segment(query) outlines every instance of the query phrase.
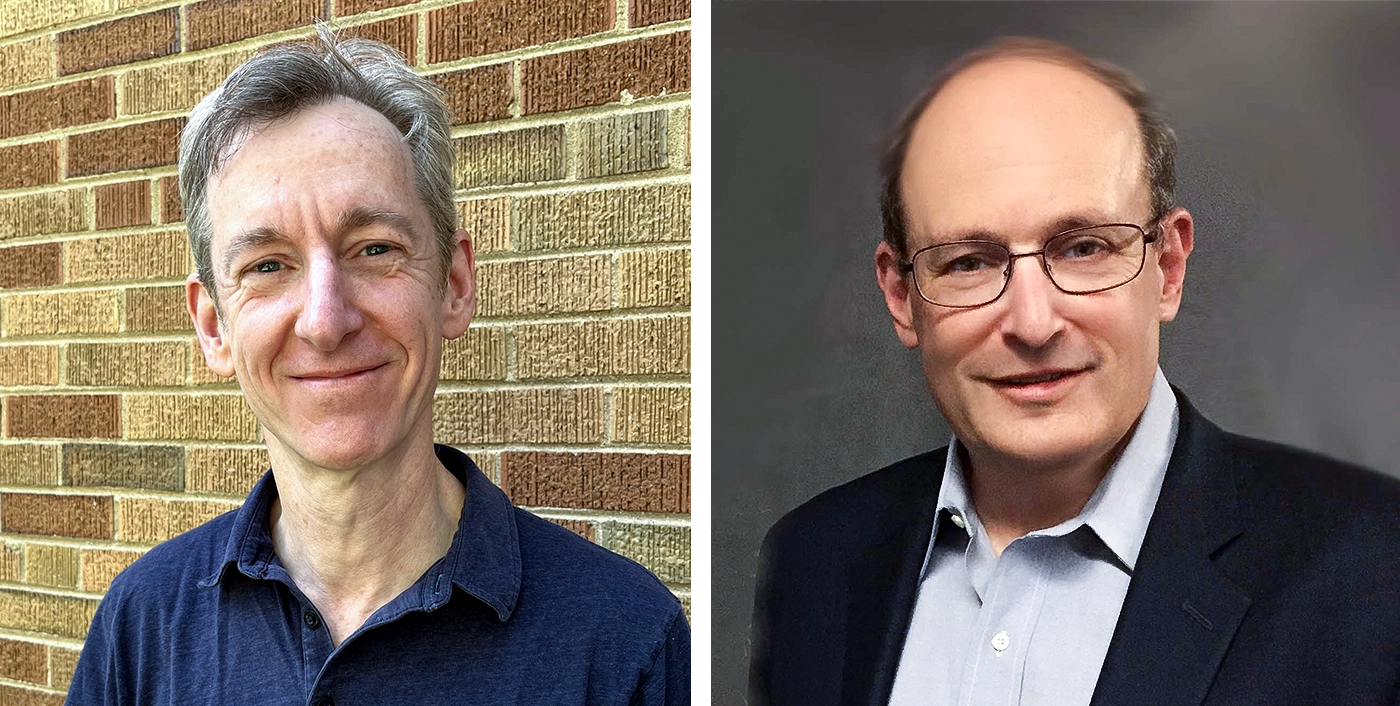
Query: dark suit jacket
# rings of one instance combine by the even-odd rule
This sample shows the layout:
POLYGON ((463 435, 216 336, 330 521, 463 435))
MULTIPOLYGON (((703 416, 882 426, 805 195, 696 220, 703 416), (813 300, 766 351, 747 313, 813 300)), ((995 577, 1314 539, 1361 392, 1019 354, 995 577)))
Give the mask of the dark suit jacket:
MULTIPOLYGON (((1092 705, 1392 704, 1400 701, 1400 481, 1300 450, 1226 433, 1201 416, 1178 391, 1180 431, 1092 700, 1092 705)), ((821 494, 781 519, 765 539, 756 605, 751 686, 752 706, 886 705, 918 590, 918 577, 930 536, 947 448, 911 458, 821 494)))

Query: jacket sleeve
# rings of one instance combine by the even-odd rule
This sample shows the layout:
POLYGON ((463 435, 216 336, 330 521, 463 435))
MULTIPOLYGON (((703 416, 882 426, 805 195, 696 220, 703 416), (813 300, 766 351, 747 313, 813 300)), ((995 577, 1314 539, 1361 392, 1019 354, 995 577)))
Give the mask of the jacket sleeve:
POLYGON ((669 626, 663 642, 658 650, 651 667, 641 680, 630 701, 631 706, 689 706, 691 702, 690 664, 691 658, 689 627, 683 610, 678 609, 669 626))

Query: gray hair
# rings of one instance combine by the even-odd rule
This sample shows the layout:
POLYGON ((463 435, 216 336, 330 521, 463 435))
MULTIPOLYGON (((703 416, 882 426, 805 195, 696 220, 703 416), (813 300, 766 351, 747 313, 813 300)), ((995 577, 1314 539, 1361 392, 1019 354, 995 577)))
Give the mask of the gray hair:
POLYGON ((200 280, 218 305, 211 251, 212 228, 207 205, 207 183, 228 157, 227 150, 251 131, 308 108, 340 98, 352 99, 382 114, 398 129, 411 156, 416 190, 432 221, 445 280, 455 247, 454 235, 457 223, 454 205, 453 153, 449 117, 442 89, 414 72, 396 50, 380 42, 362 39, 338 40, 326 24, 317 23, 318 40, 277 46, 261 53, 235 69, 221 85, 197 104, 181 134, 179 148, 179 182, 191 248, 200 280))

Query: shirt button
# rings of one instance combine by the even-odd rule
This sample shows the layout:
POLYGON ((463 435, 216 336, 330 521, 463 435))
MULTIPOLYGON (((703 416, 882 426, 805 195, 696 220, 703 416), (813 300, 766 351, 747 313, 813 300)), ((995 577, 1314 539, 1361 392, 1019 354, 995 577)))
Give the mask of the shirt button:
POLYGON ((1000 631, 991 639, 991 645, 996 652, 1000 653, 1004 651, 1009 647, 1010 641, 1008 634, 1004 631, 1000 631))
MULTIPOLYGON (((321 620, 314 610, 306 610, 303 617, 305 625, 312 630, 318 629, 321 625, 321 620)), ((330 702, 325 702, 326 706, 330 706, 330 702)), ((322 703, 318 702, 318 706, 322 703)), ((328 700, 331 697, 327 696, 328 700)))
POLYGON ((334 706, 334 700, 330 694, 324 694, 320 699, 315 702, 315 706, 334 706))
POLYGON ((966 522, 964 518, 959 514, 951 514, 951 520, 958 528, 966 529, 966 522))

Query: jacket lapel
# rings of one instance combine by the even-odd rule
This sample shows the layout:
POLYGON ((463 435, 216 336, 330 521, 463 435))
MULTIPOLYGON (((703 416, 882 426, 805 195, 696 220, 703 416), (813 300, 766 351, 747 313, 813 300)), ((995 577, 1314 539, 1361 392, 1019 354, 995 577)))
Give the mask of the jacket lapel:
POLYGON ((945 454, 929 454, 927 469, 913 476, 913 482, 890 498, 891 509, 881 515, 881 530, 863 545, 863 551, 847 577, 848 594, 841 702, 847 706, 883 706, 887 705, 918 590, 919 576, 929 544, 935 516, 938 490, 941 484, 945 454))
POLYGON ((1250 598, 1219 571, 1212 560, 1214 554, 1241 533, 1243 526, 1233 463, 1224 443, 1224 433, 1200 415, 1178 390, 1179 430, 1168 469, 1090 706, 1129 704, 1136 706, 1199 705, 1204 699, 1232 639, 1250 603, 1250 598))

